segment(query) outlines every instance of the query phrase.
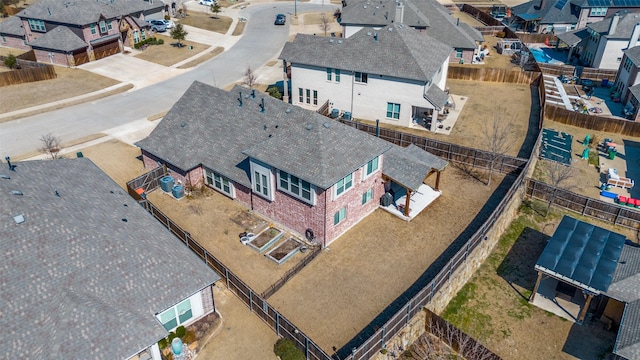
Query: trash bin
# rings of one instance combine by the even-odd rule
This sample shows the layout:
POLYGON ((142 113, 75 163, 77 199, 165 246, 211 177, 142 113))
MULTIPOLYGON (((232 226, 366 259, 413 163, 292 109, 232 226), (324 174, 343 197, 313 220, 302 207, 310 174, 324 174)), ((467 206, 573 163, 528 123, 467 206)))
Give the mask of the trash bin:
POLYGON ((608 151, 609 159, 611 160, 615 159, 616 151, 614 150, 610 150, 608 151))
POLYGON ((76 154, 77 158, 83 158, 83 153, 81 152, 77 152, 76 154))

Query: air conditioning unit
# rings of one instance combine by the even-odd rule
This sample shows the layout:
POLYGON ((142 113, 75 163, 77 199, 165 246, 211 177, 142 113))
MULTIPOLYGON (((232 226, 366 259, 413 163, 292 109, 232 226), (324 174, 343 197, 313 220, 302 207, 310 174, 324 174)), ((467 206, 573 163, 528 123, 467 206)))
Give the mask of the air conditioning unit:
POLYGON ((167 193, 171 192, 174 185, 174 181, 173 177, 169 176, 166 176, 160 179, 160 184, 162 191, 166 192, 167 193))
POLYGON ((185 195, 184 186, 180 185, 176 185, 172 187, 172 192, 173 196, 177 199, 181 199, 185 195))

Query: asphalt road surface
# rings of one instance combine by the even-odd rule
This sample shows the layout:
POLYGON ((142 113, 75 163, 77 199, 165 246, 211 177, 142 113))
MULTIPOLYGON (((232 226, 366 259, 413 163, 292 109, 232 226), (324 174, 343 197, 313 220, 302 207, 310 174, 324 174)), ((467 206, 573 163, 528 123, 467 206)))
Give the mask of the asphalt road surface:
MULTIPOLYGON (((278 54, 289 37, 289 20, 285 26, 273 26, 276 13, 292 14, 294 10, 294 3, 272 3, 251 5, 241 11, 239 15, 247 18, 248 22, 242 37, 233 47, 216 57, 200 65, 194 70, 159 83, 132 92, 128 92, 91 102, 28 117, 0 124, 0 157, 15 156, 34 151, 41 146, 40 138, 42 134, 51 133, 58 137, 65 143, 157 114, 170 108, 191 84, 195 80, 222 88, 241 79, 248 66, 256 70, 278 54)), ((297 3, 297 13, 331 9, 332 5, 297 3)))

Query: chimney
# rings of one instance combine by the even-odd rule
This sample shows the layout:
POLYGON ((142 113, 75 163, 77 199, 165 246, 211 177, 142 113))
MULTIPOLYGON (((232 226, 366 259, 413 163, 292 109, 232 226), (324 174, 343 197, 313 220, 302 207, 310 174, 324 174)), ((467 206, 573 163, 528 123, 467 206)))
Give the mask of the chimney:
POLYGON ((640 36, 640 23, 636 23, 636 24, 634 27, 629 43, 627 47, 628 49, 636 46, 637 44, 638 46, 638 40, 640 36))
POLYGON ((615 13, 611 18, 611 20, 609 28, 607 34, 609 34, 610 35, 615 33, 620 17, 618 13, 615 13))
POLYGON ((402 2, 397 2, 396 6, 395 19, 395 23, 400 24, 402 24, 404 19, 404 6, 402 2))

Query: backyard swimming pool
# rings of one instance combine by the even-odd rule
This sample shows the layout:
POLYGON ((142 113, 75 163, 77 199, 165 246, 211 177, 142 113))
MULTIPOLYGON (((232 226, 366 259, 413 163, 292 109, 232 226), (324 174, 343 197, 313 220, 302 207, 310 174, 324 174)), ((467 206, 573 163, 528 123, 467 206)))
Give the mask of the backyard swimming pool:
POLYGON ((565 63, 552 57, 547 54, 543 49, 539 48, 535 48, 531 47, 529 49, 532 54, 537 62, 540 63, 560 64, 564 64, 565 63))

